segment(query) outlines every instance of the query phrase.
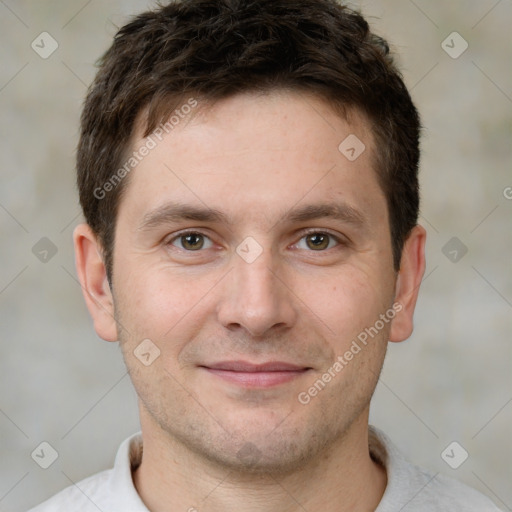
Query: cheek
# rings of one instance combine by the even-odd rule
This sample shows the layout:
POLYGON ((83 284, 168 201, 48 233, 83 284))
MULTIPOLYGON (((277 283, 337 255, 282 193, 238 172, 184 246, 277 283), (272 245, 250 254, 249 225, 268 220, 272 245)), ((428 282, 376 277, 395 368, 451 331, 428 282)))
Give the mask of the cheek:
MULTIPOLYGON (((336 340, 337 344, 349 342, 366 328, 374 324, 381 314, 391 307, 392 291, 382 288, 376 288, 375 283, 380 283, 377 279, 357 269, 345 269, 348 271, 341 271, 335 276, 328 280, 322 291, 318 289, 313 296, 310 288, 309 299, 305 302, 311 309, 324 323, 324 327, 328 332, 328 337, 336 340)), ((307 281, 304 285, 304 293, 308 286, 307 281)))
MULTIPOLYGON (((130 275, 118 288, 118 310, 130 338, 148 338, 154 340, 163 349, 169 348, 169 340, 173 340, 179 344, 179 340, 193 337, 200 323, 199 318, 204 312, 206 301, 203 300, 215 281, 214 279, 198 279, 188 275, 181 275, 168 269, 156 268, 150 269, 139 268, 136 275, 130 275)), ((173 344, 174 350, 180 350, 173 344)))

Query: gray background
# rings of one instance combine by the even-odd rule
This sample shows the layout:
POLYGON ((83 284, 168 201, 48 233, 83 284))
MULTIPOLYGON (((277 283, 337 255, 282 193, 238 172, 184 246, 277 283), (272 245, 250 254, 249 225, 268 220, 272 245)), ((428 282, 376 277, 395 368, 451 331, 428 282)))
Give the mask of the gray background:
MULTIPOLYGON (((373 404, 372 423, 382 428, 415 463, 451 475, 488 494, 504 510, 512 510, 512 372, 511 323, 512 283, 510 276, 512 189, 511 148, 512 76, 510 72, 512 5, 511 0, 450 1, 390 0, 357 2, 377 32, 390 39, 399 53, 405 79, 423 116, 422 223, 428 230, 427 269, 416 314, 416 331, 408 343, 392 344, 373 404), (469 458, 457 469, 449 468, 440 455, 453 440, 469 452, 469 458), (440 45, 455 30, 470 46, 458 59, 448 55, 440 45), (462 243, 468 252, 460 259, 462 243)), ((81 102, 95 71, 93 64, 127 16, 146 9, 150 2, 136 1, 0 0, 0 136, 1 145, 0 223, 2 239, 0 282, 1 355, 0 360, 0 511, 20 512, 88 475, 111 466, 119 442, 138 429, 136 400, 116 344, 103 342, 94 333, 75 275, 71 235, 80 215, 74 183, 74 155, 81 102), (34 462, 30 453, 45 440, 58 451, 58 459, 45 471, 34 462), (43 60, 30 46, 43 30, 49 33, 60 45, 51 56, 43 60), (58 253, 40 254, 50 247, 43 237, 50 239, 58 253)), ((461 50, 460 39, 446 41, 456 51, 461 50)))

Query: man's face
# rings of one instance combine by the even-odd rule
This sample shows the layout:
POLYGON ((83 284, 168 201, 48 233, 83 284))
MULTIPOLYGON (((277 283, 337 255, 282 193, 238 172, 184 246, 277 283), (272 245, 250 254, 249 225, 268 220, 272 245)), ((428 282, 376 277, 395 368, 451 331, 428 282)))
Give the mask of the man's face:
MULTIPOLYGON (((347 362, 341 369, 333 364, 351 348, 354 339, 393 307, 395 284, 387 207, 372 164, 375 147, 367 121, 352 112, 350 125, 315 97, 275 93, 268 96, 241 95, 218 103, 188 122, 184 120, 155 147, 134 169, 118 212, 113 270, 113 294, 118 333, 125 359, 141 403, 141 424, 216 462, 235 467, 251 463, 254 469, 283 470, 315 455, 334 442, 357 421, 365 417, 383 360, 391 323, 387 323, 347 362), (354 162, 337 148, 352 133, 367 147, 354 162), (149 339, 161 353, 148 367, 133 353, 141 342, 149 339), (331 368, 331 380, 311 393, 307 391, 331 368), (186 216, 185 212, 194 210, 205 212, 186 216)), ((145 143, 140 137, 134 147, 145 143)))

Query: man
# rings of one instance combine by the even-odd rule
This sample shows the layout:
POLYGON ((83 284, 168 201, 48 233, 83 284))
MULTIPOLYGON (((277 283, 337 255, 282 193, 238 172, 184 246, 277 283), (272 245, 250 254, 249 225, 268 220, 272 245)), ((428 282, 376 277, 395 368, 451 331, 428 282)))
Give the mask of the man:
POLYGON ((399 342, 411 336, 414 309, 424 269, 425 230, 417 224, 418 206, 419 117, 384 41, 371 33, 363 17, 332 0, 181 0, 141 15, 120 30, 103 60, 84 107, 77 163, 80 199, 87 224, 78 225, 74 234, 77 270, 97 334, 107 341, 118 341, 139 399, 141 431, 121 445, 114 467, 63 491, 33 511, 320 511, 498 511, 485 496, 445 477, 409 465, 383 433, 368 425, 369 406, 382 366, 388 341, 399 342))

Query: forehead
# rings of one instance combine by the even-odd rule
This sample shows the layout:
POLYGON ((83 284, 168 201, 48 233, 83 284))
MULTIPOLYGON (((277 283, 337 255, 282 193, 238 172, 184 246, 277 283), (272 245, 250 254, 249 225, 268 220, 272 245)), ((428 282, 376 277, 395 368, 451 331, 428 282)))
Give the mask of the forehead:
MULTIPOLYGON (((246 218, 251 215, 270 218, 275 204, 277 212, 301 203, 304 207, 309 199, 317 204, 319 198, 342 199, 349 205, 356 202, 361 210, 384 199, 374 169, 374 144, 370 125, 366 118, 355 110, 349 110, 344 118, 324 101, 314 96, 300 93, 276 92, 266 95, 247 94, 239 95, 210 104, 199 104, 193 108, 178 107, 163 131, 161 126, 146 138, 141 137, 141 123, 139 122, 134 145, 135 150, 145 145, 153 146, 132 172, 122 203, 130 203, 130 209, 145 217, 149 210, 157 208, 170 201, 206 206, 221 211, 238 210, 246 218)), ((236 212, 232 211, 234 221, 236 212)))

